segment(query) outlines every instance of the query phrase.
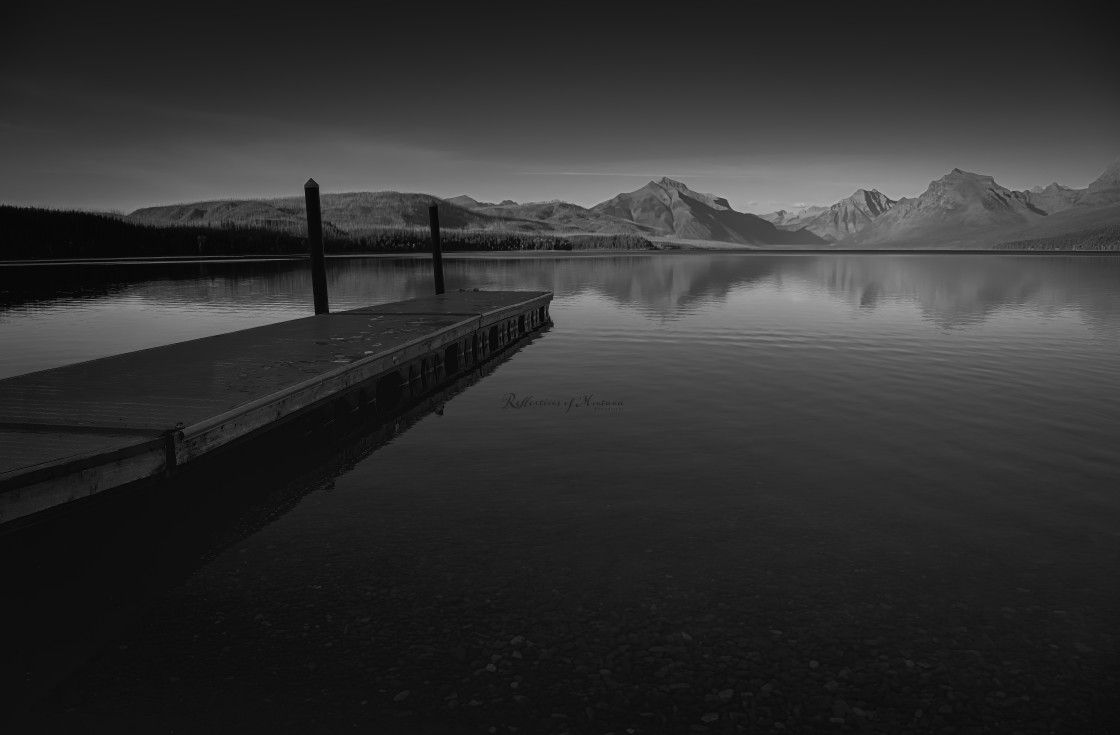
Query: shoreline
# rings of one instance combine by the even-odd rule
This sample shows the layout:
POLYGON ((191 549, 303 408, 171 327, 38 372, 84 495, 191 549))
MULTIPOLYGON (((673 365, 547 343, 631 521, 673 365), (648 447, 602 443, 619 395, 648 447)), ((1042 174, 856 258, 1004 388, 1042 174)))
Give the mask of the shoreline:
MULTIPOLYGON (((570 251, 548 250, 470 251, 443 253, 442 258, 557 258, 631 255, 638 256, 717 254, 756 255, 975 255, 1018 256, 1120 256, 1119 250, 1005 250, 983 249, 817 249, 795 248, 683 248, 670 250, 601 249, 570 251)), ((306 260, 310 257, 304 254, 270 255, 243 254, 216 256, 141 256, 106 258, 80 258, 0 260, 0 267, 18 266, 73 265, 149 265, 171 263, 188 263, 209 264, 247 262, 285 262, 306 260)), ((431 258, 431 252, 404 253, 327 253, 327 259, 400 258, 431 258)))

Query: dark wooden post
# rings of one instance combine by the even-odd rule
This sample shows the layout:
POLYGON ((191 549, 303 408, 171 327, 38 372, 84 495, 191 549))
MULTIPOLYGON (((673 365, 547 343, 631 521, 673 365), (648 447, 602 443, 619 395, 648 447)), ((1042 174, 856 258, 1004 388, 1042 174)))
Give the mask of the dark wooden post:
POLYGON ((438 214, 438 205, 432 204, 429 208, 429 213, 431 232, 433 261, 435 288, 436 295, 445 293, 443 271, 441 245, 438 214))
POLYGON ((322 230, 319 190, 319 186, 312 178, 305 183, 305 195, 308 229, 308 237, 311 262, 314 305, 316 315, 329 313, 329 309, 322 230))

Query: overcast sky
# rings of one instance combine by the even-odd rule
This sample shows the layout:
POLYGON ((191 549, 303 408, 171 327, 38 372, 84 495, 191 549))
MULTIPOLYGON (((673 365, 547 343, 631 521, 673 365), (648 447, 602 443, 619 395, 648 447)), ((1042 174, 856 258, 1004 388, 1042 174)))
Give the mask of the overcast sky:
POLYGON ((465 4, 448 14, 436 4, 367 4, 373 11, 360 16, 316 2, 314 17, 302 17, 278 5, 242 12, 226 6, 148 5, 125 11, 90 2, 71 10, 54 3, 27 3, 5 17, 5 42, 0 49, 0 203, 131 211, 141 206, 222 198, 294 195, 313 176, 325 191, 391 190, 526 201, 560 198, 588 206, 665 174, 754 212, 834 202, 860 188, 877 188, 893 198, 916 195, 954 167, 989 175, 1013 190, 1057 182, 1083 188, 1120 154, 1120 53, 1104 22, 1086 12, 1029 14, 1023 5, 1004 4, 988 18, 965 5, 845 5, 824 13, 809 5, 781 11, 728 11, 702 4, 626 4, 625 14, 567 3, 521 4, 508 12, 486 4, 465 4))

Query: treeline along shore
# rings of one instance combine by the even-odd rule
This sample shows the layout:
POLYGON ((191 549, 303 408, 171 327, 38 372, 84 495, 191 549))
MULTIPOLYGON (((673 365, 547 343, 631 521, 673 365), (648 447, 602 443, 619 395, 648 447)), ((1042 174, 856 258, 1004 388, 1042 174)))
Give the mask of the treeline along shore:
POLYGON ((1000 242, 993 248, 997 250, 1032 251, 1120 251, 1120 225, 1111 225, 1099 228, 1083 230, 1065 235, 1000 242))
MULTIPOLYGON (((306 233, 292 228, 274 228, 232 223, 217 226, 183 225, 152 225, 130 222, 116 215, 0 205, 0 260, 23 260, 71 258, 307 254, 306 233)), ((670 247, 633 234, 555 234, 442 229, 440 242, 445 252, 465 251, 582 250, 656 250, 670 247)), ((403 253, 431 251, 429 228, 373 227, 347 232, 324 223, 324 244, 328 253, 403 253)))

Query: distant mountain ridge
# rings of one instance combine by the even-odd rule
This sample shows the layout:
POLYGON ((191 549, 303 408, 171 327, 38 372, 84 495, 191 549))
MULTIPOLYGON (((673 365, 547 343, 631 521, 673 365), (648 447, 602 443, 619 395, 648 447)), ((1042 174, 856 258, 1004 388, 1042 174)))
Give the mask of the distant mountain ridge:
MULTIPOLYGON (((551 202, 519 205, 509 199, 498 205, 479 201, 462 194, 447 201, 427 194, 391 192, 357 192, 320 195, 324 232, 341 236, 376 228, 425 228, 429 222, 428 208, 433 204, 440 204, 440 226, 454 229, 564 234, 583 233, 610 234, 663 235, 662 231, 591 211, 578 205, 562 202, 551 202), (474 204, 461 206, 466 199, 474 204)), ((253 226, 288 232, 303 232, 306 227, 305 203, 302 196, 268 200, 220 200, 143 208, 128 214, 127 219, 134 222, 154 225, 253 226)))
POLYGON ((1120 159, 1117 159, 1105 169, 1103 173, 1093 182, 1089 184, 1077 203, 1083 205, 1105 205, 1120 202, 1120 159))
POLYGON ((829 242, 836 242, 854 235, 864 229, 875 219, 893 207, 896 202, 875 189, 870 190, 858 189, 850 196, 828 207, 810 207, 795 216, 780 216, 777 225, 784 229, 803 228, 819 236, 829 242))
POLYGON ((762 218, 780 227, 791 225, 796 222, 810 217, 828 209, 828 207, 820 206, 810 206, 791 211, 780 209, 774 212, 757 215, 762 218))
POLYGON ((1077 204, 1085 191, 1064 186, 1055 182, 1046 187, 1034 187, 1024 192, 1031 203, 1049 214, 1067 209, 1077 204))
POLYGON ((1092 207, 1120 203, 1120 158, 1107 166, 1100 176, 1083 189, 1074 189, 1055 182, 1045 187, 1033 187, 1026 192, 1032 203, 1051 214, 1076 207, 1092 207))
MULTIPOLYGON (((725 198, 693 191, 679 181, 663 178, 634 192, 620 195, 590 208, 558 200, 520 204, 507 199, 499 204, 478 201, 465 194, 442 200, 427 194, 388 192, 361 192, 320 195, 324 231, 345 234, 380 227, 422 227, 428 225, 428 206, 440 203, 440 222, 443 227, 460 229, 503 230, 518 232, 624 234, 718 241, 748 245, 821 244, 825 241, 806 231, 786 232, 754 215, 735 211, 725 198)), ((235 225, 263 227, 297 233, 305 228, 304 202, 302 196, 268 200, 226 200, 142 208, 128 215, 130 221, 152 224, 235 225)))
POLYGON ((1039 237, 1057 237, 1091 228, 1100 228, 1120 221, 1120 161, 1112 164, 1086 189, 1077 190, 1054 183, 1046 187, 1025 191, 1011 191, 999 185, 992 177, 954 169, 946 176, 931 183, 926 192, 916 198, 900 200, 897 205, 850 241, 853 246, 881 246, 990 247, 1001 241, 1039 237))
POLYGON ((664 233, 654 228, 594 211, 576 204, 555 200, 548 202, 542 202, 518 204, 506 199, 502 204, 481 206, 473 211, 481 214, 506 219, 537 222, 560 231, 573 232, 589 232, 607 234, 663 235, 664 233))
MULTIPOLYGON (((831 244, 838 247, 990 247, 999 242, 1023 241, 1038 237, 1054 238, 1120 223, 1120 163, 1118 159, 1083 190, 1057 184, 1016 192, 998 184, 991 176, 955 169, 933 182, 920 196, 893 200, 875 189, 862 189, 828 207, 807 207, 794 213, 782 210, 762 216, 735 211, 725 197, 694 191, 683 183, 664 176, 632 192, 624 192, 588 208, 559 200, 519 203, 507 199, 497 204, 479 201, 465 194, 444 200, 425 193, 359 192, 321 195, 325 233, 343 236, 383 227, 426 228, 429 206, 439 203, 442 226, 456 229, 550 234, 610 234, 729 243, 746 246, 831 244)), ((220 200, 142 208, 125 217, 128 221, 158 225, 249 226, 299 234, 306 228, 303 196, 272 199, 220 200)))
MULTIPOLYGON (((321 193, 320 199, 324 229, 351 232, 367 227, 420 227, 428 225, 428 206, 439 203, 441 226, 460 229, 509 229, 527 231, 548 229, 539 223, 510 223, 503 219, 452 204, 431 195, 394 192, 321 193)), ((266 200, 226 200, 143 208, 127 216, 132 221, 153 224, 188 224, 214 226, 238 225, 263 227, 285 231, 300 231, 306 228, 305 202, 303 196, 266 200)))
POLYGON ((1001 186, 990 176, 972 173, 955 168, 948 174, 932 182, 922 196, 902 199, 854 237, 854 241, 862 245, 897 244, 920 240, 928 244, 940 244, 998 229, 1024 225, 1047 216, 1047 212, 1032 204, 1027 193, 1008 190, 1001 186))
POLYGON ((492 204, 480 202, 467 195, 460 195, 443 200, 456 205, 470 209, 476 208, 482 206, 492 206, 492 204))
POLYGON ((483 207, 488 207, 510 205, 518 204, 512 200, 503 200, 500 204, 496 204, 488 202, 480 202, 467 195, 460 195, 443 200, 459 206, 470 209, 475 209, 483 207))
POLYGON ((1013 191, 1001 186, 990 176, 954 169, 947 175, 933 182, 921 196, 892 201, 876 190, 859 190, 853 195, 829 207, 812 207, 792 212, 781 210, 761 216, 782 229, 804 228, 831 242, 848 247, 947 245, 987 246, 1004 237, 1028 238, 1044 222, 1043 218, 1063 214, 1043 229, 1048 237, 1062 235, 1076 227, 1101 227, 1110 220, 1112 206, 1120 203, 1120 162, 1118 158, 1086 189, 1075 189, 1055 182, 1045 187, 1037 186, 1025 191, 1013 191), (869 202, 868 195, 876 195, 883 198, 869 202))
POLYGON ((614 217, 682 239, 710 240, 744 244, 822 244, 824 240, 804 230, 784 231, 758 216, 735 211, 725 198, 694 191, 679 181, 664 177, 631 192, 623 193, 592 207, 590 211, 614 217))

